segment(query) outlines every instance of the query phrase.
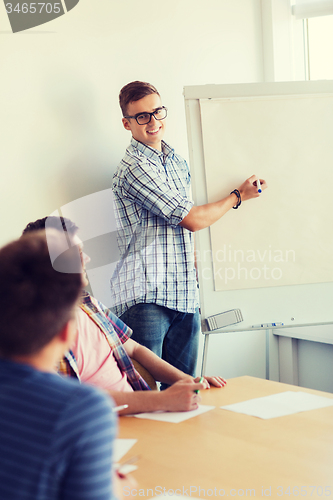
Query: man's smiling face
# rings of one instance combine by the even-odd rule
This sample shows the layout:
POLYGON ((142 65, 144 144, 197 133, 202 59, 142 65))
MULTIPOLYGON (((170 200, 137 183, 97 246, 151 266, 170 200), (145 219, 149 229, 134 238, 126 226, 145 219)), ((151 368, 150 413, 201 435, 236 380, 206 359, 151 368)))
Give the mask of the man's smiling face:
MULTIPOLYGON (((134 139, 155 149, 161 151, 161 141, 164 135, 166 124, 166 119, 158 120, 152 115, 150 122, 144 125, 139 125, 135 118, 122 118, 123 124, 126 130, 130 130, 134 139)), ((159 95, 155 93, 146 96, 138 101, 130 102, 127 107, 127 116, 135 116, 141 113, 151 113, 162 107, 161 99, 159 95)))

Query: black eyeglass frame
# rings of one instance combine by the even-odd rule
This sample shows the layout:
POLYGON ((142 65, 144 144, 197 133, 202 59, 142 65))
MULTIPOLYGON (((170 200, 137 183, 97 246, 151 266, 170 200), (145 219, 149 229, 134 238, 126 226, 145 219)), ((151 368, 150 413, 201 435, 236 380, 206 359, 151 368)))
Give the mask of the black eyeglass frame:
POLYGON ((167 117, 167 108, 164 106, 162 106, 158 108, 153 112, 145 112, 137 113, 136 115, 132 116, 124 116, 124 118, 129 119, 135 119, 138 124, 140 125, 144 125, 150 123, 152 116, 158 121, 163 120, 167 117), (145 114, 150 115, 149 121, 144 123, 139 123, 137 118, 141 115, 142 115, 145 114), (155 113, 162 109, 165 110, 166 115, 162 118, 156 118, 155 113))

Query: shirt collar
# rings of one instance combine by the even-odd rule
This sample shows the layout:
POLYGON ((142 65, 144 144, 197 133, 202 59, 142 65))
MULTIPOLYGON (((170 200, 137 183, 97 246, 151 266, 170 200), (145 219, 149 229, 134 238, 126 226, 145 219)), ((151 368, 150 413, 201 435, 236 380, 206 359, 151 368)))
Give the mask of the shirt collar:
POLYGON ((163 140, 161 141, 162 151, 158 151, 158 150, 149 146, 138 141, 132 137, 131 140, 131 145, 135 148, 137 149, 144 154, 148 155, 151 158, 155 156, 161 160, 161 161, 168 156, 174 154, 174 149, 168 144, 164 141, 163 140))

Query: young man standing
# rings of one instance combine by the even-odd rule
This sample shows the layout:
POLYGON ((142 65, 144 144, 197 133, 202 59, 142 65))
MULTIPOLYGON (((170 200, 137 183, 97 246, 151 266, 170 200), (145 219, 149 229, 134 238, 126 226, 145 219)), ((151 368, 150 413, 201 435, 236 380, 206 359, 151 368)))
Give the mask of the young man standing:
MULTIPOLYGON (((166 126, 167 112, 155 87, 148 83, 135 81, 122 88, 119 99, 123 115, 122 124, 132 135, 131 143, 113 178, 113 188, 118 226, 118 243, 122 259, 116 269, 111 281, 115 313, 134 330, 133 338, 179 369, 191 375, 195 374, 198 344, 198 334, 200 330, 196 273, 194 259, 193 232, 208 227, 219 219, 234 206, 239 206, 242 201, 259 196, 256 184, 257 176, 250 177, 236 190, 220 201, 200 206, 194 206, 190 198, 190 173, 186 163, 163 139, 166 126)), ((260 179, 262 190, 267 187, 264 180, 260 179)))
MULTIPOLYGON (((111 399, 91 387, 80 385, 76 381, 62 378, 55 371, 56 364, 72 343, 76 334, 75 313, 82 288, 82 280, 78 265, 80 259, 75 248, 63 255, 65 248, 57 230, 51 230, 47 238, 44 231, 32 233, 0 249, 0 484, 0 500, 105 500, 116 499, 112 471, 113 443, 116 431, 116 420, 111 399), (58 272, 51 265, 50 254, 59 256, 58 263, 66 272, 58 272)), ((120 492, 120 483, 126 481, 117 479, 120 492)))

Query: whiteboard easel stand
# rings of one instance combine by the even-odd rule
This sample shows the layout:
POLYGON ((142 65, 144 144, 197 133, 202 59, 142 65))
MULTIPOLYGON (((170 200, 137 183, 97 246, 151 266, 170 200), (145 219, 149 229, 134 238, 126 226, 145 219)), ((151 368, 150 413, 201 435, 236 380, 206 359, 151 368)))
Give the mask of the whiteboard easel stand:
MULTIPOLYGON (((327 323, 300 325, 287 325, 272 327, 266 330, 266 380, 273 380, 294 385, 299 385, 298 370, 298 341, 301 340, 326 344, 333 345, 333 322, 325 322, 327 323), (318 329, 316 334, 308 330, 314 327, 318 329)), ((213 332, 206 331, 205 333, 201 373, 202 377, 206 374, 206 370, 209 340, 209 336, 215 334, 220 334, 235 333, 235 330, 217 330, 213 332)), ((252 329, 254 330, 263 330, 264 328, 252 329)))

